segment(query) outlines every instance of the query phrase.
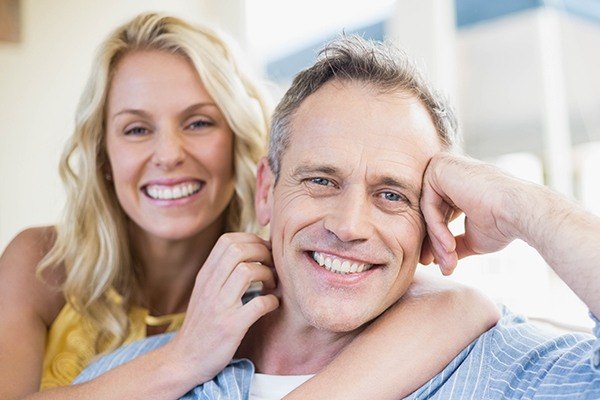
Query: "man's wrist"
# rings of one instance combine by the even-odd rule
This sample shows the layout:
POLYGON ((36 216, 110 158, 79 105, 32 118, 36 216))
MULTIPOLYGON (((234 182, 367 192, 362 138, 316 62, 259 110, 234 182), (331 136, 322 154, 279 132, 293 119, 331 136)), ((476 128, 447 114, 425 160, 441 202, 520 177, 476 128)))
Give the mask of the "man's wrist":
POLYGON ((537 230, 543 221, 549 191, 546 187, 517 179, 509 176, 509 181, 504 185, 502 204, 499 215, 498 228, 509 238, 522 240, 530 244, 534 241, 537 236, 537 230))
POLYGON ((522 181, 517 185, 512 185, 510 197, 507 201, 510 205, 505 208, 504 216, 506 225, 514 237, 522 240, 539 251, 544 247, 547 235, 558 227, 557 225, 573 211, 572 205, 569 201, 547 187, 522 181))

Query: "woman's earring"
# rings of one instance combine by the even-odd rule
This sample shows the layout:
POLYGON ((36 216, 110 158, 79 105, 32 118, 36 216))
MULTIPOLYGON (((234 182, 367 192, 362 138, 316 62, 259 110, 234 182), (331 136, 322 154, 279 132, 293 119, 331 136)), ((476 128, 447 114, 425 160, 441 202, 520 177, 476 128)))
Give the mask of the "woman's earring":
POLYGON ((106 181, 112 181, 112 175, 108 172, 106 172, 104 176, 105 176, 106 181))

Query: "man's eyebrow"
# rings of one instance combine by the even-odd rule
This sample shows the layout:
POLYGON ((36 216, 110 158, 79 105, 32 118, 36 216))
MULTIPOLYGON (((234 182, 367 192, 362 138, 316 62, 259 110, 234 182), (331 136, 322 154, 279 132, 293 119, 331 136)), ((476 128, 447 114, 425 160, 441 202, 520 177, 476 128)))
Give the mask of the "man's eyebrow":
POLYGON ((414 195, 416 199, 419 199, 421 194, 421 188, 414 184, 405 180, 401 180, 391 176, 383 176, 376 179, 375 182, 376 185, 396 187, 406 190, 410 192, 414 195))
POLYGON ((292 170, 292 176, 296 177, 297 176, 304 176, 310 174, 319 173, 328 175, 332 175, 337 174, 339 170, 335 167, 330 165, 324 164, 320 164, 316 165, 312 164, 301 164, 292 170))

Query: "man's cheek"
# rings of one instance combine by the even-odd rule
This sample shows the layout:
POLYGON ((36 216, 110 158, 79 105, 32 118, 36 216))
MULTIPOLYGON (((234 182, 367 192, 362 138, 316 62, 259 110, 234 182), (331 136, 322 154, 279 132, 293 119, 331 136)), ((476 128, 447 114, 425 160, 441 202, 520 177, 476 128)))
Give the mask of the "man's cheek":
MULTIPOLYGON (((401 253, 403 259, 419 257, 425 236, 425 229, 418 229, 415 227, 410 228, 405 228, 395 229, 391 234, 393 239, 389 241, 393 244, 393 253, 401 253)), ((390 226, 389 221, 386 226, 390 226)))
POLYGON ((415 213, 412 213, 406 217, 406 221, 408 226, 413 231, 413 235, 419 236, 419 243, 423 243, 422 242, 426 234, 426 227, 424 219, 421 213, 415 213))

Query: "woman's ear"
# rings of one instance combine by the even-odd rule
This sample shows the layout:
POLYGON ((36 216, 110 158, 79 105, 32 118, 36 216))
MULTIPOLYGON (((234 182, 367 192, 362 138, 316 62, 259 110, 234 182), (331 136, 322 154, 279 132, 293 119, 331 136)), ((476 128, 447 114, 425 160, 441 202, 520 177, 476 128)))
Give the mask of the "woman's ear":
POLYGON ((266 226, 271 221, 273 191, 274 181, 274 176, 269 165, 267 158, 263 157, 259 162, 257 168, 257 186, 255 198, 255 209, 258 221, 262 226, 266 226))
POLYGON ((112 169, 109 163, 107 161, 103 163, 101 169, 105 180, 109 182, 113 180, 112 169))

